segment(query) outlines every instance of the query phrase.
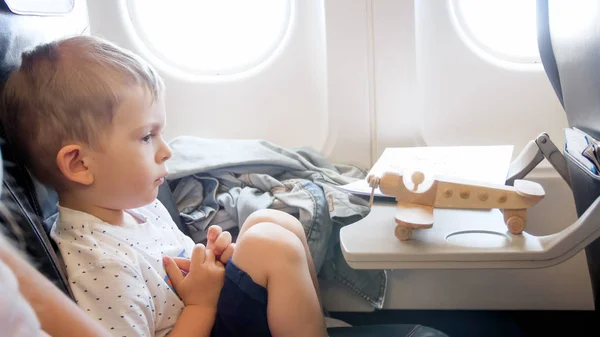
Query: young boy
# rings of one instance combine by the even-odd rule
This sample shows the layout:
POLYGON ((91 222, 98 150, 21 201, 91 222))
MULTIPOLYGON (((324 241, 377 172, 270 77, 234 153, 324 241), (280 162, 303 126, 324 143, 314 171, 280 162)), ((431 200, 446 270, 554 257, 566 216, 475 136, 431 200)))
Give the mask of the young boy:
POLYGON ((196 245, 178 230, 163 205, 156 199, 158 188, 167 174, 165 163, 172 155, 161 135, 166 122, 163 83, 154 70, 136 55, 98 38, 79 36, 39 46, 23 55, 21 67, 9 77, 3 92, 2 117, 8 140, 20 149, 26 164, 40 181, 55 188, 59 196, 59 216, 51 232, 65 262, 71 287, 79 306, 116 336, 327 336, 319 300, 316 275, 303 230, 299 222, 289 214, 268 210, 253 213, 242 226, 236 245, 231 243, 231 235, 214 226, 209 230, 207 246, 196 245))

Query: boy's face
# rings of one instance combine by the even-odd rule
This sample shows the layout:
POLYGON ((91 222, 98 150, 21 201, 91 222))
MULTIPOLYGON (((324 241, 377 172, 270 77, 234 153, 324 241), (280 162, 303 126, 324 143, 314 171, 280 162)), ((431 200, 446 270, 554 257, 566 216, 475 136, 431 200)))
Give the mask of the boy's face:
POLYGON ((122 102, 112 121, 112 128, 104 139, 102 148, 94 153, 93 167, 94 181, 89 188, 93 189, 94 201, 98 206, 113 209, 126 209, 140 207, 150 203, 157 197, 159 185, 163 183, 167 172, 165 163, 173 154, 161 135, 166 122, 166 116, 163 102, 159 100, 153 102, 150 93, 142 88, 137 88, 122 102))

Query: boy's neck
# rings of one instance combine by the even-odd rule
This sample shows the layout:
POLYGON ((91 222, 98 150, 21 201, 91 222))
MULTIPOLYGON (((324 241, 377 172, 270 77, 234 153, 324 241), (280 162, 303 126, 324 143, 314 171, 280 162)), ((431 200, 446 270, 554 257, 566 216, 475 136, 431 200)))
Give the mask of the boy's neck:
POLYGON ((85 202, 81 199, 67 193, 59 194, 59 202, 60 206, 86 213, 92 215, 109 224, 117 226, 122 226, 133 223, 137 223, 137 220, 135 219, 129 214, 123 210, 110 209, 98 206, 85 202))

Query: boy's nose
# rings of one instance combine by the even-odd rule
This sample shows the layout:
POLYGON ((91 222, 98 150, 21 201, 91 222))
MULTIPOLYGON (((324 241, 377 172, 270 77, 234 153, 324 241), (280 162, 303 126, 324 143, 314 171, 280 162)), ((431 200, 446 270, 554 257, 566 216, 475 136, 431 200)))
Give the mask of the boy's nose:
POLYGON ((170 147, 165 143, 164 151, 162 161, 164 162, 171 158, 172 155, 172 151, 170 147))
POLYGON ((160 151, 158 151, 157 156, 157 160, 159 163, 163 163, 170 159, 172 155, 172 151, 168 144, 163 140, 162 141, 162 145, 160 151))

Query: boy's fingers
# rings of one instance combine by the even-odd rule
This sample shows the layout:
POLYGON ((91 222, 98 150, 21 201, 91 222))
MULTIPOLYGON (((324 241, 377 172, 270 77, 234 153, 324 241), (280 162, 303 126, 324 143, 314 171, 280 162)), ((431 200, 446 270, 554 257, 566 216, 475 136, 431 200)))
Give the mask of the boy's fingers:
POLYGON ((231 243, 232 242, 232 238, 231 234, 227 231, 225 231, 220 234, 216 240, 213 248, 212 248, 215 255, 218 256, 222 254, 225 250, 231 243))
POLYGON ((213 225, 209 227, 207 235, 207 248, 211 250, 214 246, 215 242, 221 233, 222 232, 222 228, 217 225, 213 225))
POLYGON ((163 263, 167 274, 173 285, 175 289, 177 289, 179 285, 184 278, 184 277, 181 272, 181 271, 173 259, 167 256, 163 257, 163 263))
POLYGON ((190 272, 194 265, 200 265, 205 262, 206 256, 206 247, 202 244, 196 244, 192 252, 191 260, 190 265, 190 272))
POLYGON ((233 254, 235 249, 235 243, 230 243, 220 256, 219 259, 223 264, 226 264, 233 254))
POLYGON ((191 263, 190 259, 186 258, 178 257, 172 257, 172 258, 178 267, 182 270, 186 272, 189 272, 191 263))
POLYGON ((206 257, 205 262, 212 263, 216 262, 215 261, 215 256, 212 250, 208 249, 206 251, 206 257))

